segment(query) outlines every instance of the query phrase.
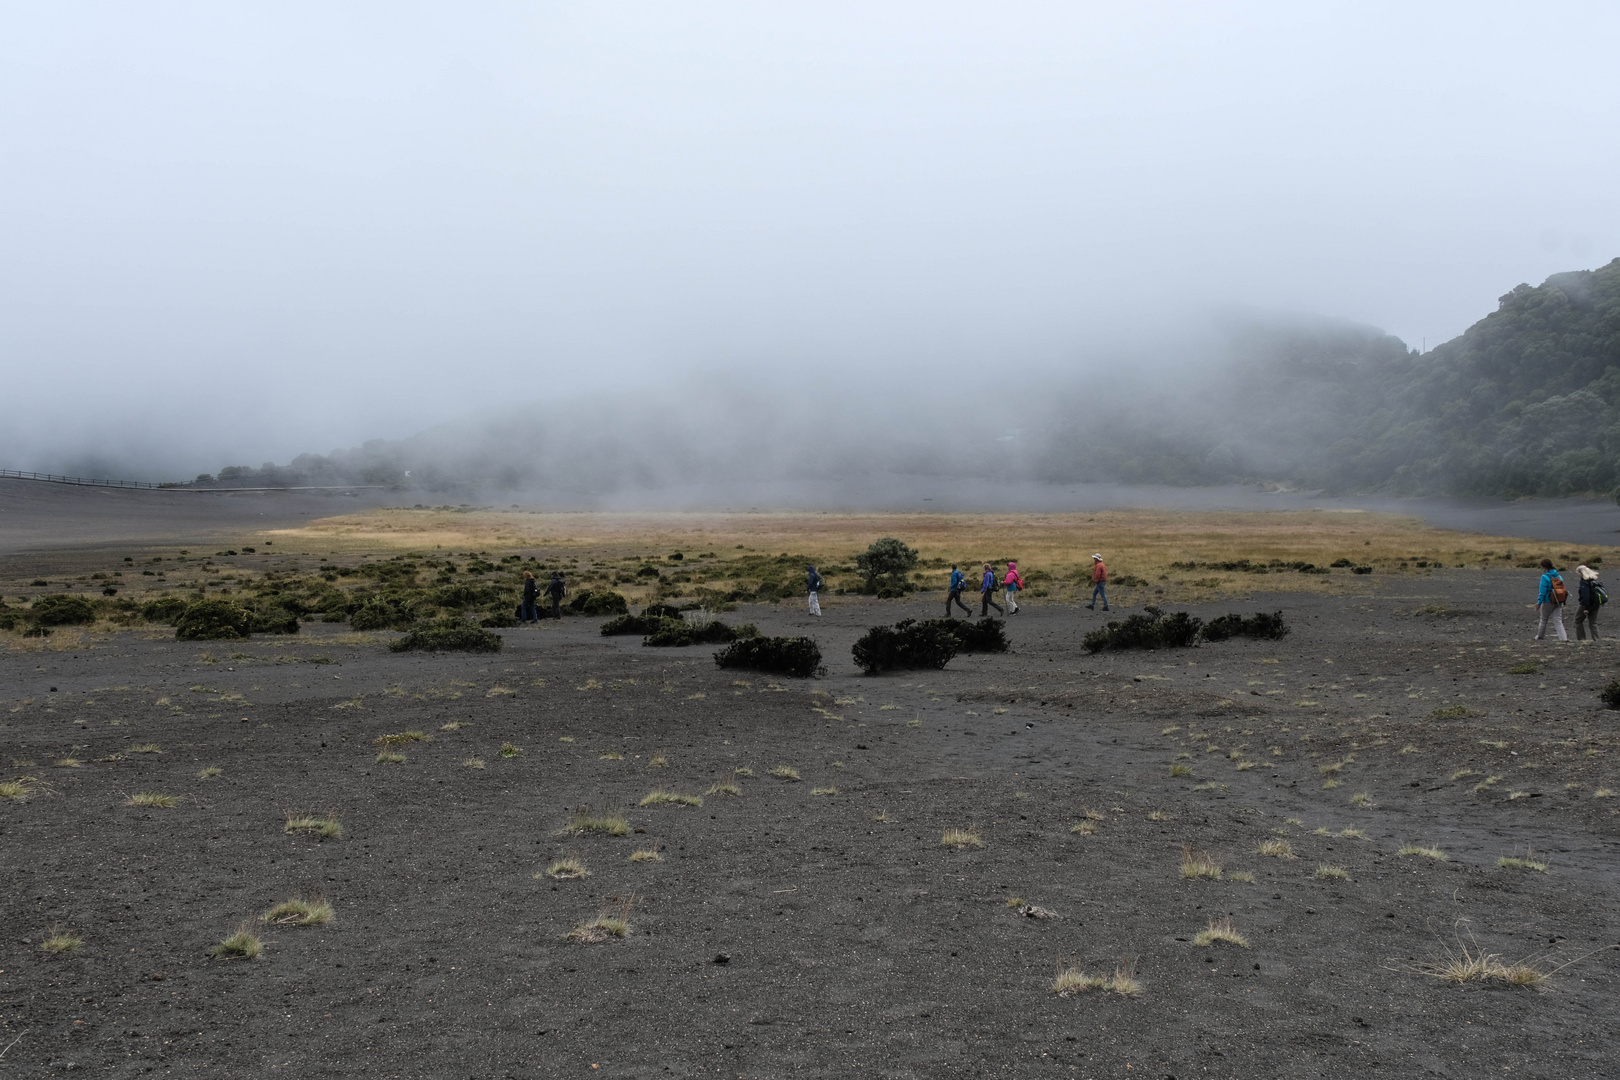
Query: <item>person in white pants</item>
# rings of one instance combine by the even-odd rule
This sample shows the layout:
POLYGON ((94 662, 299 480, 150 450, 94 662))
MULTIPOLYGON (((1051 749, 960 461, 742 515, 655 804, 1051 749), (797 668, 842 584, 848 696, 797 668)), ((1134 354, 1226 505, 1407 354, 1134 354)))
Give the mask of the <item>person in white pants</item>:
POLYGON ((1537 605, 1538 625, 1535 640, 1544 640, 1550 621, 1555 630, 1559 641, 1568 641, 1562 618, 1563 603, 1569 598, 1561 577, 1550 560, 1542 559, 1541 566, 1544 571, 1540 579, 1537 605), (1563 599, 1558 598, 1559 592, 1563 592, 1563 599))
POLYGON ((808 605, 809 612, 812 616, 821 617, 822 613, 819 604, 818 593, 825 583, 813 565, 812 565, 807 567, 808 605))

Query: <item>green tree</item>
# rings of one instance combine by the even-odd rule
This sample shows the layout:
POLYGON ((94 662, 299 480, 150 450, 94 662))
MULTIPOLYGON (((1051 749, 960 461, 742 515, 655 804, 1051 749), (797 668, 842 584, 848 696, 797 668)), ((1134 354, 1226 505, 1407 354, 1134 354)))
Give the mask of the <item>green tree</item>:
POLYGON ((918 563, 918 552, 897 539, 891 537, 881 539, 870 545, 867 551, 855 557, 855 566, 865 577, 868 587, 874 592, 882 590, 882 579, 887 579, 892 588, 904 590, 908 587, 907 575, 918 563))

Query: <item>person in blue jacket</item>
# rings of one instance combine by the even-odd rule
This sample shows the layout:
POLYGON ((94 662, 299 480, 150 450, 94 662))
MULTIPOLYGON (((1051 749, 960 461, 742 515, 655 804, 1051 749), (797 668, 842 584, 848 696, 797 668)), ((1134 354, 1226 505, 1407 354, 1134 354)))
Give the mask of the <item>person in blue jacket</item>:
POLYGON ((983 577, 981 583, 981 618, 987 617, 989 608, 994 608, 1005 618, 1006 611, 992 599, 997 585, 997 576, 993 567, 990 563, 985 563, 983 577))
POLYGON ((952 617, 952 607, 953 603, 961 608, 969 619, 973 618, 971 608, 961 601, 960 597, 965 588, 966 577, 959 569, 956 564, 952 564, 948 588, 948 595, 946 603, 946 618, 952 617))
POLYGON ((1544 571, 1540 578, 1537 604, 1538 624, 1535 640, 1544 639, 1550 621, 1554 627, 1559 641, 1568 641, 1562 618, 1563 603, 1568 600, 1568 592, 1559 573, 1549 559, 1543 559, 1540 564, 1544 571))

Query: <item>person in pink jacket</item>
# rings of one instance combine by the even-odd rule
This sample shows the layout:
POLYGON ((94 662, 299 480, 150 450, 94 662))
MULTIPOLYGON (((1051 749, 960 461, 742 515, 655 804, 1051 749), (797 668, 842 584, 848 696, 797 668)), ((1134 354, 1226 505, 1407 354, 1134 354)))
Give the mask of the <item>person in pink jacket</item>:
POLYGON ((1016 560, 1009 560, 1007 564, 1007 570, 1003 580, 1006 601, 1009 615, 1018 613, 1019 609, 1016 598, 1016 593, 1024 588, 1024 583, 1018 571, 1016 560))

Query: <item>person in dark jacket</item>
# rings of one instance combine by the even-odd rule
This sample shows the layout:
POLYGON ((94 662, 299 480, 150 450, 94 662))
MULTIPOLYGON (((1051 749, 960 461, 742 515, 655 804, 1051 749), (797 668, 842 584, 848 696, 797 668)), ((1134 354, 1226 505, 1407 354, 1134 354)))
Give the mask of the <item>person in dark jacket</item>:
POLYGON ((959 570, 956 564, 952 564, 948 587, 948 595, 946 603, 946 617, 951 618, 953 603, 962 609, 968 618, 972 619, 972 612, 970 607, 961 601, 961 595, 965 588, 966 579, 964 574, 959 570))
POLYGON ((820 618, 822 614, 819 603, 818 594, 825 583, 813 565, 808 565, 807 569, 808 611, 813 616, 820 618))
POLYGON ((522 600, 519 613, 521 623, 526 624, 532 621, 537 625, 539 621, 539 615, 535 603, 541 593, 537 583, 533 577, 532 572, 523 571, 523 585, 522 600))
POLYGON ((981 617, 988 617, 988 610, 993 607, 1005 618, 1006 611, 993 600, 994 591, 997 585, 997 578, 993 566, 989 563, 985 563, 983 575, 981 582, 981 617))
POLYGON ((1578 609, 1575 624, 1577 641, 1586 640, 1586 630, 1590 629, 1592 640, 1600 640, 1596 624, 1603 597, 1606 595, 1596 572, 1583 564, 1577 567, 1579 582, 1577 595, 1578 609))
POLYGON ((560 620, 561 616, 560 607, 561 599, 567 592, 562 573, 554 570, 548 583, 546 590, 552 604, 552 617, 560 620))

